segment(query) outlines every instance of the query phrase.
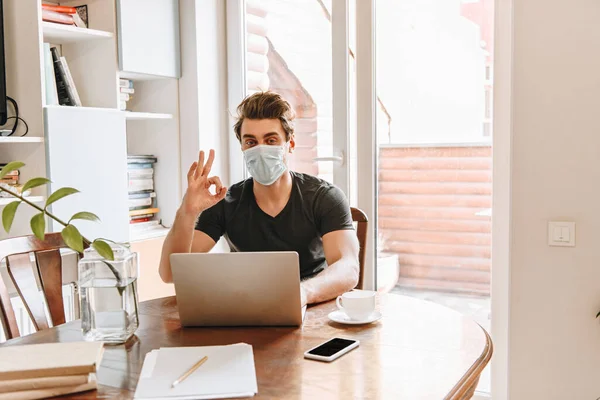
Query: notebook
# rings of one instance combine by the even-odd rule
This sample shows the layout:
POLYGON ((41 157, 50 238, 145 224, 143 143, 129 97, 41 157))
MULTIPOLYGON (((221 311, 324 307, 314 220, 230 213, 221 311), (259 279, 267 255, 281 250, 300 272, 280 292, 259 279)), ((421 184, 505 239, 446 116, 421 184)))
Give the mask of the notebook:
POLYGON ((0 380, 5 380, 86 374, 95 372, 100 363, 103 353, 103 342, 73 342, 71 343, 53 343, 0 347, 0 380))
POLYGON ((138 383, 134 398, 138 400, 147 400, 174 399, 181 400, 234 398, 254 396, 258 391, 252 346, 244 343, 225 346, 188 347, 164 348, 150 352, 146 355, 138 383), (208 357, 207 361, 186 379, 174 388, 170 385, 204 356, 208 357))

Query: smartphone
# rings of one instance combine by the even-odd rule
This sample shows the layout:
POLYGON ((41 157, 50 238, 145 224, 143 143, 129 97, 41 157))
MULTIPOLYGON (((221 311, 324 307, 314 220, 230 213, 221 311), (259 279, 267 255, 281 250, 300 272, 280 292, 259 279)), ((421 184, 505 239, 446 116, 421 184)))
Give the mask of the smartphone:
POLYGON ((334 338, 317 346, 305 352, 304 357, 308 359, 312 359, 320 361, 331 362, 355 348, 359 346, 359 341, 350 339, 338 338, 334 338))

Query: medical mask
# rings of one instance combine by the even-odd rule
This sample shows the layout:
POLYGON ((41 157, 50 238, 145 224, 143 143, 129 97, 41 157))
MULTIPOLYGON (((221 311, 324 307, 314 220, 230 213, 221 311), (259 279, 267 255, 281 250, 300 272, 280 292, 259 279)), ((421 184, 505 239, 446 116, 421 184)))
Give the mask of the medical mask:
POLYGON ((259 183, 266 186, 271 185, 280 178, 287 169, 284 158, 287 146, 258 145, 244 151, 243 153, 247 169, 253 178, 259 183))

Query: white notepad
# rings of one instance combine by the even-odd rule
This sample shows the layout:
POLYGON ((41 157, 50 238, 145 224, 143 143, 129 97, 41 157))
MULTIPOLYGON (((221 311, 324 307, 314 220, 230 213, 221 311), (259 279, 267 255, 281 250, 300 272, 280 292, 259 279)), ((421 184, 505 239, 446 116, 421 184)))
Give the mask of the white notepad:
POLYGON ((146 356, 140 376, 134 398, 140 400, 176 399, 180 400, 229 398, 254 396, 257 392, 257 383, 252 346, 244 343, 225 346, 190 347, 163 348, 150 352, 146 356), (203 364, 190 376, 174 388, 170 385, 204 356, 208 357, 207 361, 203 364))

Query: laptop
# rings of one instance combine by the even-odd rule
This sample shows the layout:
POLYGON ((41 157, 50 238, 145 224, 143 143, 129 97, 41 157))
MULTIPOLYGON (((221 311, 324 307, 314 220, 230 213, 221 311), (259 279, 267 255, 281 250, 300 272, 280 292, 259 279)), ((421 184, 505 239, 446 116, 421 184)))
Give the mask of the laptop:
POLYGON ((301 307, 299 260, 297 252, 233 252, 231 253, 175 253, 170 256, 171 267, 180 318, 183 326, 301 326, 306 307, 301 307))

